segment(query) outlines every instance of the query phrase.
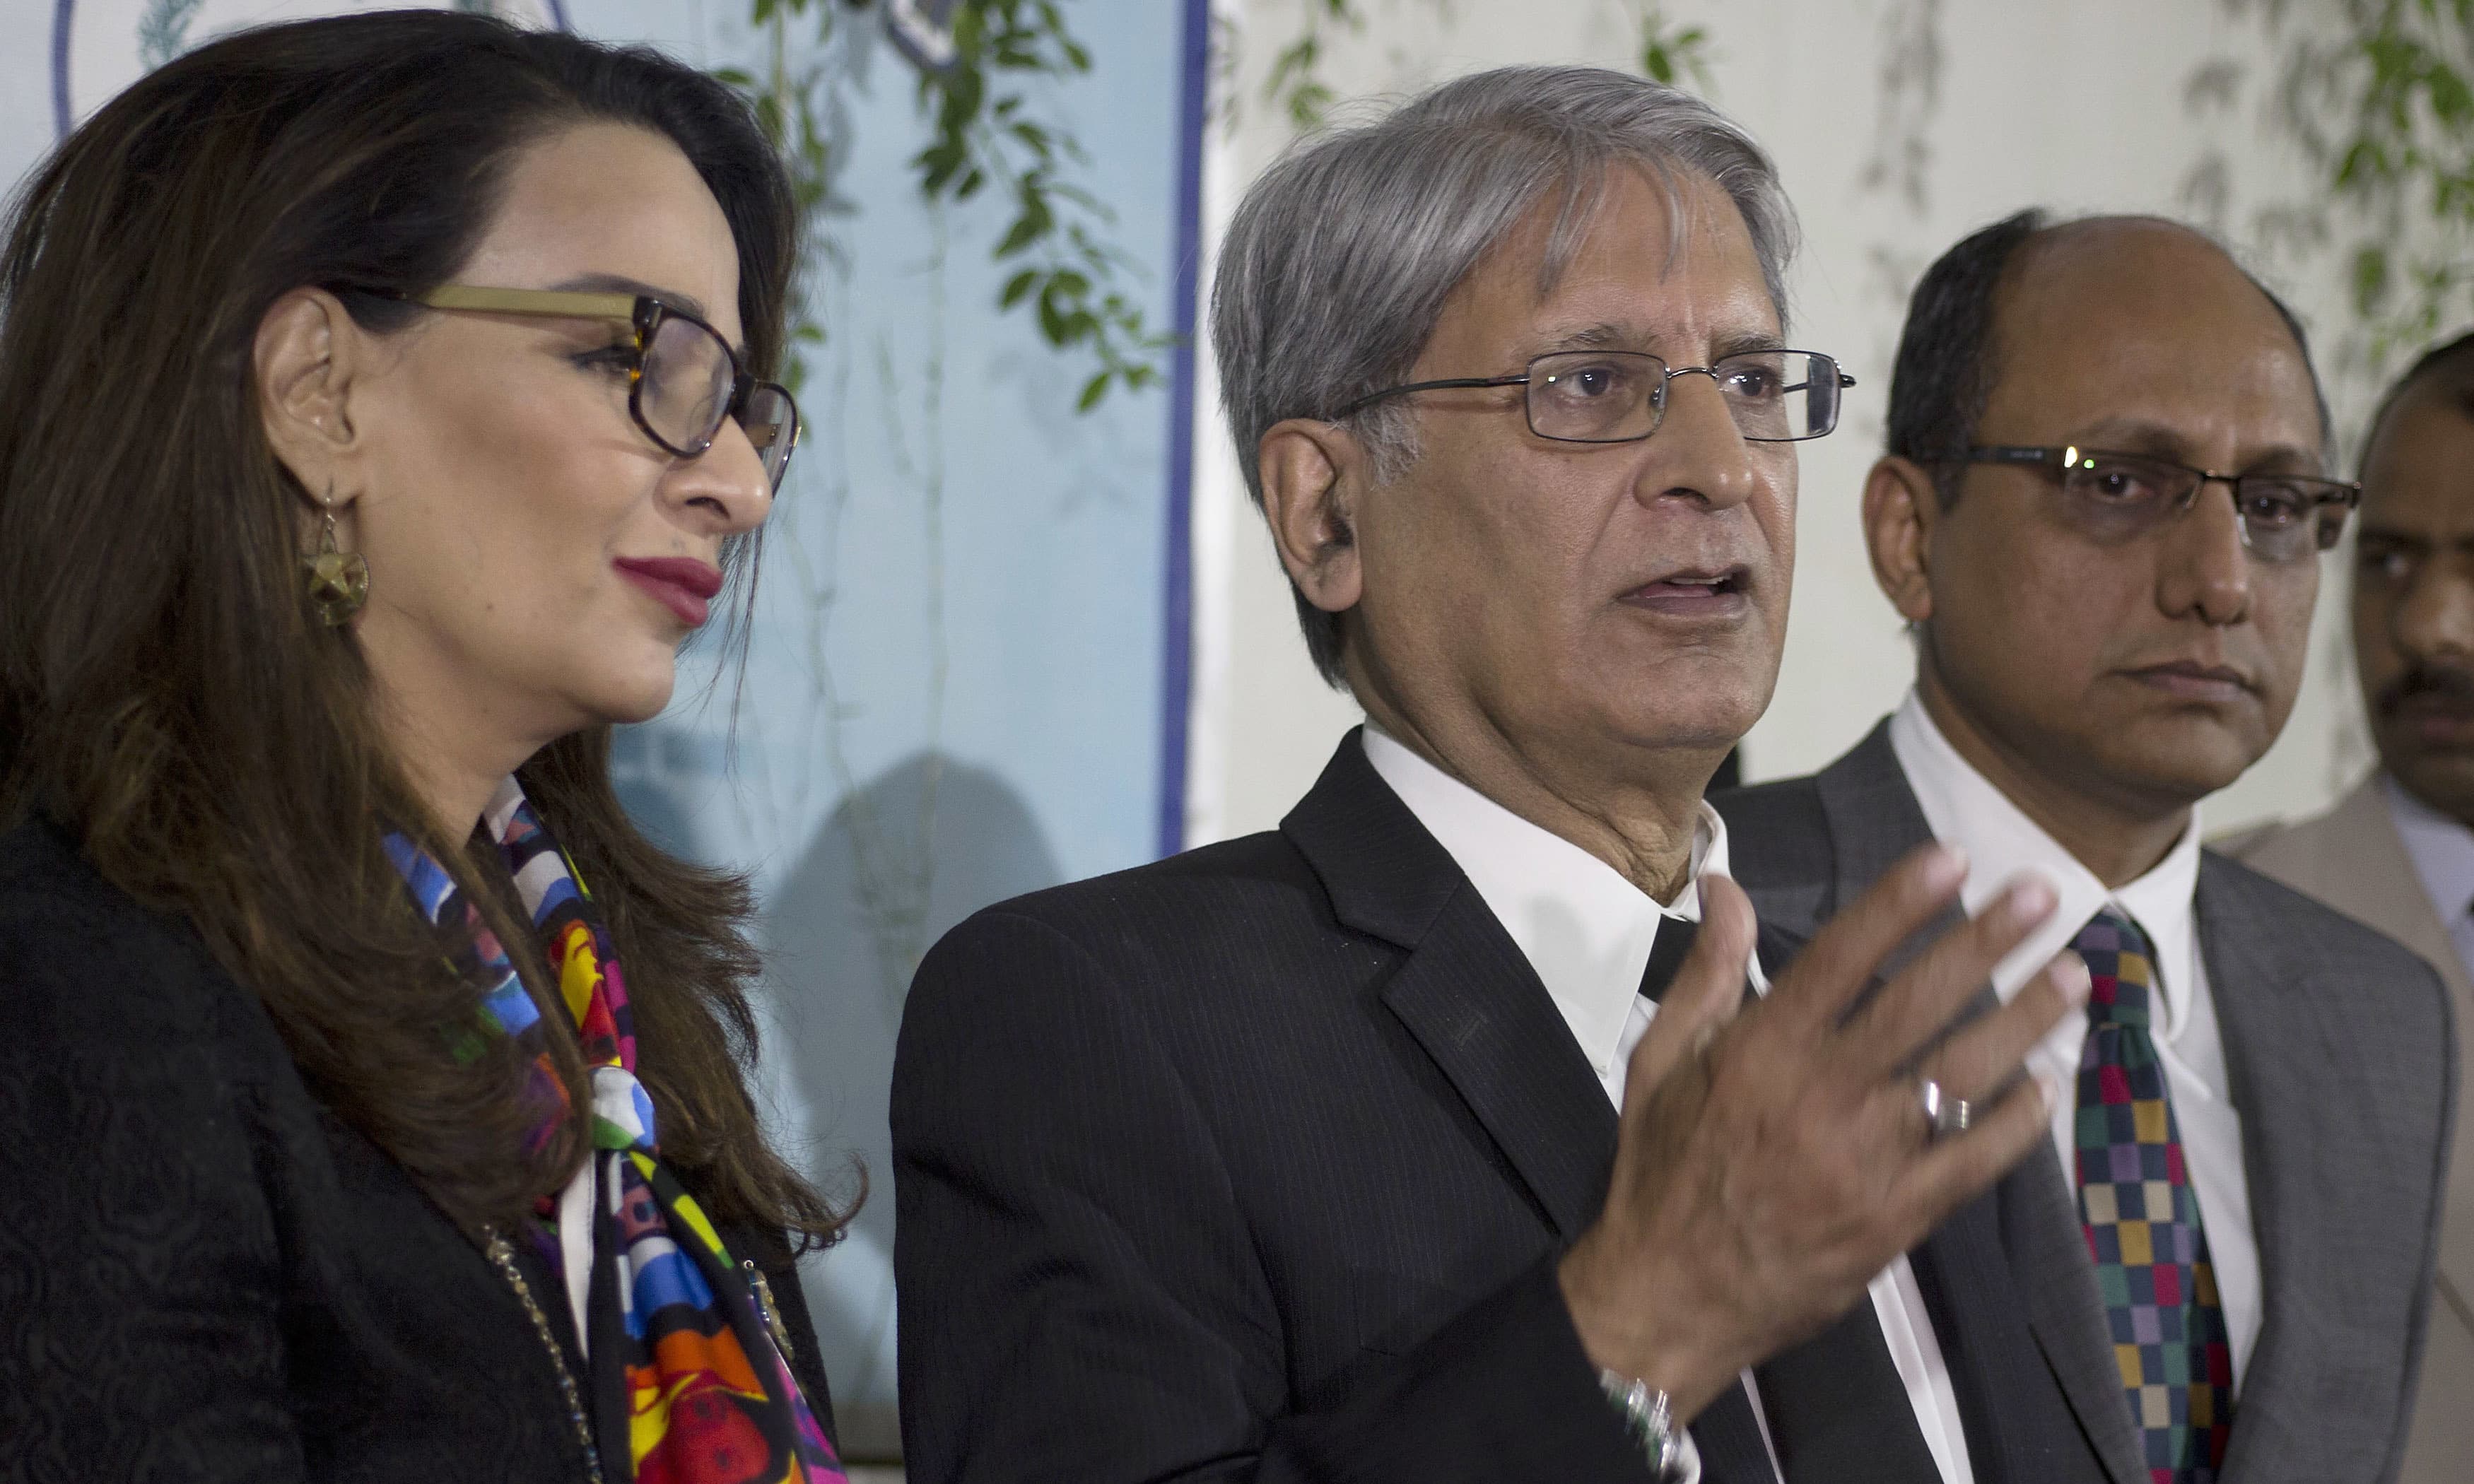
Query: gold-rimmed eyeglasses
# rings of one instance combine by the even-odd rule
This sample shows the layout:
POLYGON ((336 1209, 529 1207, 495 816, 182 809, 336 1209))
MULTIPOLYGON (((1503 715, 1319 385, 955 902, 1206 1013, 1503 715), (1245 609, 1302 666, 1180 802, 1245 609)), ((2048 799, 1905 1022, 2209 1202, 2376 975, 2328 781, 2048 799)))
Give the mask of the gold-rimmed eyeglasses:
POLYGON ((725 337, 701 318, 652 296, 620 292, 514 289, 448 284, 415 295, 372 291, 436 310, 596 320, 626 326, 634 341, 626 354, 630 417, 658 446, 677 457, 691 460, 708 451, 725 420, 736 419, 758 452, 772 490, 778 492, 802 428, 795 404, 788 389, 746 372, 725 337))

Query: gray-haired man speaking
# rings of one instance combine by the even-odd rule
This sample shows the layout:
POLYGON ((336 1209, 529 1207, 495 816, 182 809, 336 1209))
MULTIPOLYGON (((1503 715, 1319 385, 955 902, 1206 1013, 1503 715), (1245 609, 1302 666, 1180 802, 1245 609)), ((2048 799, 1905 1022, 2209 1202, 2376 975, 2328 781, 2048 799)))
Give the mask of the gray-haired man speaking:
POLYGON ((1258 182, 1229 230, 1214 315, 1231 423, 1298 596, 1314 658, 1369 713, 1280 830, 990 908, 951 933, 923 964, 905 1017, 892 1099, 906 1449, 913 1480, 1762 1480, 1932 1478, 1943 1439, 1994 1385, 1973 1353, 1892 1353, 1867 1292, 1896 1288, 1964 1306, 1977 1275, 1901 1257, 2044 1137, 2051 1090, 2017 1077, 2022 1057, 2087 990, 2084 969, 2066 956, 2002 1008, 1942 1035, 1997 962, 2052 909, 2040 886, 2009 893, 1880 984, 1875 966, 1953 899, 1964 867, 1948 851, 1920 850, 1800 950, 1757 934, 1703 787, 1772 692, 1788 602, 1798 441, 1831 431, 1844 381, 1834 362, 1785 340, 1782 285, 1791 220, 1766 157, 1737 128, 1682 93, 1601 70, 1501 70, 1443 86, 1377 124, 1303 148, 1258 182))

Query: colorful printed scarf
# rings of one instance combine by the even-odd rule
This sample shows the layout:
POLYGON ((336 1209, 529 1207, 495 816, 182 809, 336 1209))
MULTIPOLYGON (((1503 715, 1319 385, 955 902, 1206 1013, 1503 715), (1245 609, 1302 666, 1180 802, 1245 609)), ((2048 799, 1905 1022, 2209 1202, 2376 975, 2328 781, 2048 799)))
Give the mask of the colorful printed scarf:
MULTIPOLYGON (((768 1331, 770 1294, 756 1292, 697 1204, 660 1162, 653 1106, 634 1075, 636 1044, 623 975, 580 876, 510 777, 483 814, 532 922, 591 1070, 593 1153, 566 1199, 542 1202, 540 1239, 555 1272, 580 1234, 557 1230, 561 1210, 591 1222, 589 1318, 579 1325, 588 1356, 587 1387, 605 1471, 640 1484, 842 1484, 846 1477, 768 1331), (617 1473, 618 1456, 629 1458, 631 1472, 617 1473)), ((535 1047, 533 1090, 544 1110, 534 1148, 551 1139, 571 1110, 546 1047, 548 1032, 500 944, 436 860, 400 835, 389 834, 385 846, 424 917, 443 925, 462 924, 472 943, 457 966, 488 989, 483 1003, 490 1027, 535 1047)))

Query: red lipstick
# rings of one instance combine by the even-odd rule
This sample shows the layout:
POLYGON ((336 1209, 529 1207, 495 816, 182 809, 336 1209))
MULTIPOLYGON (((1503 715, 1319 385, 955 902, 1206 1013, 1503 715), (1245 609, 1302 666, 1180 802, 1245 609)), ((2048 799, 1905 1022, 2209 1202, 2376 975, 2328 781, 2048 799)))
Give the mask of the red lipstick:
POLYGON ((700 627, 708 617, 710 600, 720 590, 724 580, 719 570, 707 562, 689 558, 618 559, 612 564, 625 577, 666 606, 690 628, 700 627))

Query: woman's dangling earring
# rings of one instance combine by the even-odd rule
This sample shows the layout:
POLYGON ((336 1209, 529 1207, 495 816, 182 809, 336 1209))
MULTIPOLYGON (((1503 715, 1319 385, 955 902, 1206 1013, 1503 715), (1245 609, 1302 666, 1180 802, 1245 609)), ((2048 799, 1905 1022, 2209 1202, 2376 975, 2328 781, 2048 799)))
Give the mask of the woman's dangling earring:
POLYGON ((331 488, 321 503, 323 525, 318 551, 301 559, 306 581, 308 598, 323 621, 329 627, 343 627, 365 604, 370 584, 367 562, 360 554, 338 551, 331 488))

